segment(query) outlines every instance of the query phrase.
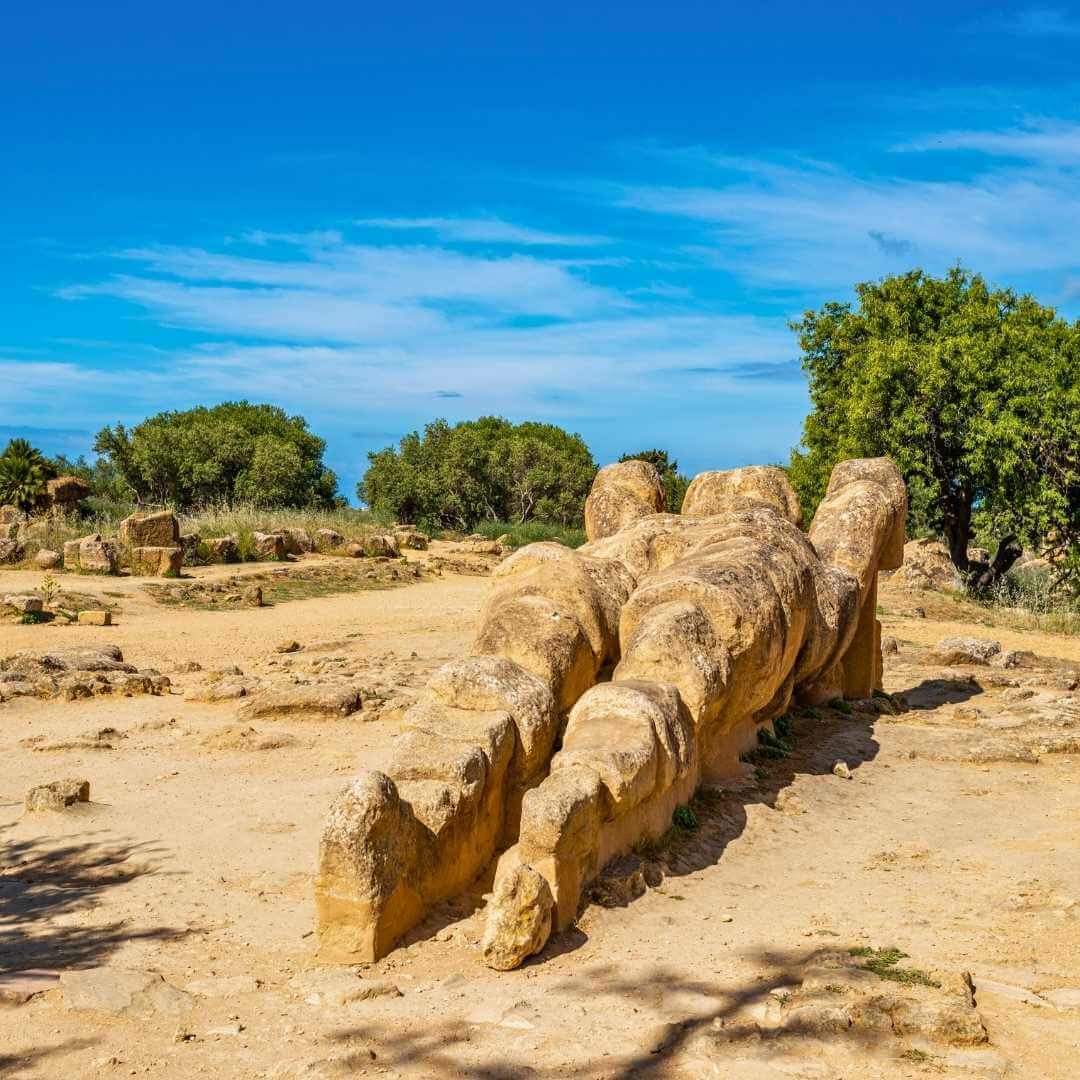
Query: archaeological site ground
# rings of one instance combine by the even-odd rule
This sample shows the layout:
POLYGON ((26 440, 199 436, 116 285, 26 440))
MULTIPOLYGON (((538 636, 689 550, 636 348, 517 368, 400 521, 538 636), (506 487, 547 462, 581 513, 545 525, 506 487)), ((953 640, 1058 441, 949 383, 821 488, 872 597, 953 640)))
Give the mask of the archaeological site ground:
MULTIPOLYGON (((237 537, 192 537, 169 512, 129 518, 116 536, 37 537, 34 556, 0 572, 0 1077, 712 1077, 737 1078, 1076 1077, 1080 1049, 1080 638, 973 601, 955 587, 941 545, 906 539, 907 490, 894 464, 880 457, 840 463, 810 522, 781 470, 765 467, 699 474, 674 515, 653 466, 632 460, 600 470, 585 507, 586 544, 429 540, 415 530, 271 528, 248 536, 249 561, 237 562, 237 537)), ((2 544, 30 543, 36 524, 9 513, 2 544)))

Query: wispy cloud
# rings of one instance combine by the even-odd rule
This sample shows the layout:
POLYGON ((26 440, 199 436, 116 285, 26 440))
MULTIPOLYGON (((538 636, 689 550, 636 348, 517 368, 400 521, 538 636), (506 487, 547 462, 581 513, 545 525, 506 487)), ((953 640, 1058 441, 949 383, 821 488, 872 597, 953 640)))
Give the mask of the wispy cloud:
POLYGON ((898 145, 895 149, 902 151, 970 151, 985 155, 1051 165, 1065 165, 1080 162, 1080 124, 1068 123, 1046 119, 1035 119, 1025 125, 1001 130, 950 130, 929 135, 898 145))
MULTIPOLYGON (((1080 127, 1046 123, 1027 128, 931 135, 904 144, 905 151, 977 149, 990 157, 984 167, 952 180, 905 175, 909 154, 895 158, 896 171, 866 175, 821 162, 783 162, 710 155, 696 148, 695 184, 625 186, 615 198, 618 206, 684 219, 702 230, 683 250, 707 264, 755 284, 814 298, 822 291, 849 288, 852 282, 907 268, 915 261, 936 272, 959 260, 992 275, 1009 275, 1070 271, 1080 263, 1080 222, 1074 211, 1080 199, 1080 175, 1069 165, 1080 150, 1080 127)), ((686 169, 687 153, 679 152, 678 166, 686 169)))
POLYGON ((429 231, 442 241, 462 243, 483 243, 528 246, 559 246, 563 247, 592 246, 610 243, 609 238, 600 235, 552 232, 512 223, 497 217, 446 217, 381 217, 358 219, 354 224, 365 227, 401 231, 429 231))
POLYGON ((499 323, 519 318, 577 318, 628 309, 633 301, 614 290, 590 282, 586 275, 588 267, 520 254, 481 256, 438 247, 401 247, 352 244, 325 238, 312 247, 304 239, 274 239, 286 249, 275 258, 193 248, 161 247, 129 249, 115 253, 115 258, 138 269, 102 281, 66 287, 58 295, 70 301, 104 295, 128 301, 170 325, 274 340, 384 343, 402 336, 439 332, 467 322, 499 323))

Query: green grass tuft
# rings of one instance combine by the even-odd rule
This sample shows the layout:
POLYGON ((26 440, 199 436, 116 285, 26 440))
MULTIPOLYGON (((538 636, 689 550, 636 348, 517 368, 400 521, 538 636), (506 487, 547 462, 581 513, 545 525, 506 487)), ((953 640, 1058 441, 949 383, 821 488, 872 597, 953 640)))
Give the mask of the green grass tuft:
POLYGON ((517 523, 494 521, 486 521, 476 525, 475 532, 492 540, 508 536, 507 546, 515 549, 530 543, 548 540, 555 540, 571 548, 577 548, 586 542, 586 537, 583 529, 552 523, 535 522, 517 523))
POLYGON ((940 987, 940 983, 932 979, 927 973, 915 968, 902 968, 897 966, 900 960, 906 959, 909 955, 894 947, 879 949, 868 947, 858 947, 850 950, 850 955, 863 959, 865 962, 862 966, 882 979, 906 985, 922 985, 932 987, 940 987))

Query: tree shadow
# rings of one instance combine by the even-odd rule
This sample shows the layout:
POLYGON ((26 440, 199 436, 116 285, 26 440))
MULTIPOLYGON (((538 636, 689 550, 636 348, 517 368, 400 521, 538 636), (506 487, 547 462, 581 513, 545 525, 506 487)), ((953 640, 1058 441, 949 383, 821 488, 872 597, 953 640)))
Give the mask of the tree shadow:
POLYGON ((43 838, 0 841, 0 974, 34 968, 56 969, 84 967, 98 963, 125 942, 136 940, 168 940, 183 932, 162 927, 139 930, 127 928, 124 921, 96 926, 59 925, 57 921, 98 908, 106 890, 159 871, 152 860, 157 850, 146 844, 92 840, 51 842, 43 838))
MULTIPOLYGON (((815 952, 759 950, 747 955, 748 961, 769 973, 728 987, 663 965, 626 974, 615 964, 589 967, 587 995, 583 995, 582 978, 569 976, 538 988, 521 985, 519 999, 505 1011, 534 1017, 537 1037, 557 1037, 560 1032, 577 1030, 587 1044, 589 1035, 580 1028, 580 1006, 585 999, 593 1016, 601 1017, 615 1005, 626 1006, 641 1017, 641 1027, 626 1033, 635 1046, 617 1054, 598 1052, 594 1060, 544 1064, 507 1049, 507 1032, 456 1015, 402 1032, 374 1021, 333 1031, 329 1040, 345 1052, 333 1060, 340 1070, 371 1067, 373 1055, 380 1069, 427 1077, 469 1076, 486 1080, 517 1080, 521 1077, 594 1077, 615 1080, 670 1075, 675 1060, 691 1046, 714 1058, 721 1070, 709 1075, 739 1075, 723 1071, 725 1053, 734 1058, 748 1054, 763 1062, 795 1053, 805 1061, 821 1053, 823 1040, 840 1051, 897 1052, 904 1046, 890 1027, 849 1025, 831 1029, 789 1018, 783 1026, 764 1027, 747 1011, 800 984, 806 967, 830 949, 815 952), (693 997, 696 1007, 671 1008, 681 995, 693 997), (650 1024, 646 1011, 660 1000, 665 1004, 650 1024), (534 1004, 543 1006, 543 1017, 532 1013, 534 1004)), ((466 1013, 482 1002, 475 1000, 466 1003, 466 1013)))
POLYGON ((23 1050, 5 1050, 0 1053, 0 1076, 8 1080, 17 1080, 24 1076, 28 1077, 47 1059, 86 1049, 96 1044, 97 1040, 89 1039, 73 1039, 51 1047, 33 1046, 23 1050))
POLYGON ((838 712, 834 718, 815 718, 809 710, 790 714, 791 730, 787 741, 792 747, 787 756, 767 756, 768 747, 747 756, 755 772, 754 778, 736 779, 729 785, 717 785, 700 790, 692 803, 698 826, 692 831, 672 830, 661 844, 639 847, 638 853, 665 877, 675 877, 699 871, 718 862, 729 844, 740 836, 747 825, 749 807, 756 804, 775 808, 782 792, 791 786, 798 775, 828 775, 841 759, 853 772, 877 756, 881 747, 874 736, 877 714, 855 712, 848 716, 838 712))
POLYGON ((983 687, 974 677, 968 676, 966 680, 943 678, 929 678, 910 688, 897 693, 907 702, 908 708, 918 710, 929 710, 945 704, 956 704, 965 702, 976 696, 985 692, 983 687))

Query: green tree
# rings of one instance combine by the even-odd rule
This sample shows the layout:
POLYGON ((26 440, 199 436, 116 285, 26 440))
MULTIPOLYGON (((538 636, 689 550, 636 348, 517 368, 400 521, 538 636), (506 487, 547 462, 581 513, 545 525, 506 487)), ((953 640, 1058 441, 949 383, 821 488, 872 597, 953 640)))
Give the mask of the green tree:
POLYGON ((976 587, 986 587, 1007 571, 1020 553, 1019 541, 1044 546, 1049 539, 1065 560, 1080 544, 1080 331, 1029 296, 989 287, 983 278, 957 267, 939 279, 919 270, 856 286, 857 304, 830 303, 791 324, 799 336, 813 406, 805 422, 802 446, 793 451, 788 471, 808 517, 822 497, 832 466, 847 457, 889 455, 909 482, 917 528, 944 535, 954 565, 976 587), (976 532, 997 538, 997 553, 990 564, 969 564, 967 551, 976 532))
POLYGON ((322 461, 326 441, 309 431, 304 417, 290 416, 277 406, 242 401, 157 414, 128 431, 122 424, 100 430, 93 447, 123 479, 138 500, 170 504, 182 508, 216 502, 248 501, 265 506, 292 507, 328 507, 335 502, 336 476, 322 461))
POLYGON ((380 516, 436 528, 471 529, 481 520, 526 522, 543 521, 571 525, 581 522, 585 497, 597 469, 584 440, 553 425, 531 422, 516 424, 502 418, 489 416, 452 425, 441 419, 428 424, 422 433, 414 431, 401 439, 398 446, 369 453, 369 466, 357 490, 359 498, 380 516))
POLYGON ((653 464, 659 474, 665 490, 667 511, 673 513, 680 513, 685 494, 691 479, 680 472, 678 460, 670 459, 667 450, 654 448, 633 454, 623 454, 618 461, 642 460, 653 464))
POLYGON ((0 504, 14 505, 24 510, 33 508, 46 492, 47 482, 56 475, 54 468, 41 452, 24 439, 11 439, 0 458, 0 504))

